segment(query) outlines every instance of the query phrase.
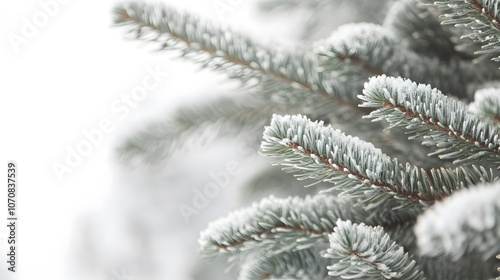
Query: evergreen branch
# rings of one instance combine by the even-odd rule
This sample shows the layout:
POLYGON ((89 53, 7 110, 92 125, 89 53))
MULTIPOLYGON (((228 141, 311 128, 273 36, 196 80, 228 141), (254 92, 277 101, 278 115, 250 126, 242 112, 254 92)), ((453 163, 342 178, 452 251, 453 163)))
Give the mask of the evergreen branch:
MULTIPOLYGON (((121 161, 133 166, 147 164, 158 164, 170 158, 173 154, 181 152, 184 147, 205 143, 217 136, 227 138, 244 136, 248 143, 258 145, 262 129, 273 114, 278 112, 287 113, 305 112, 348 125, 344 118, 339 119, 339 115, 361 120, 361 114, 340 106, 333 115, 329 113, 331 107, 335 105, 331 100, 320 95, 304 96, 303 92, 290 86, 285 86, 270 79, 259 84, 257 88, 244 89, 246 95, 225 96, 200 104, 180 107, 171 115, 164 119, 158 120, 135 133, 119 145, 116 152, 121 161)), ((347 127, 359 127, 359 121, 347 127)))
POLYGON ((397 211, 401 213, 382 216, 373 213, 382 213, 389 205, 385 204, 370 210, 354 206, 350 201, 327 195, 317 195, 313 197, 279 199, 272 197, 266 198, 248 208, 234 212, 226 217, 211 223, 201 234, 199 240, 202 257, 213 260, 241 261, 250 257, 256 253, 267 258, 278 254, 324 246, 326 247, 328 242, 328 236, 332 231, 338 218, 357 222, 364 222, 371 225, 381 225, 397 240, 406 246, 414 248, 415 238, 411 231, 416 217, 419 211, 397 211))
POLYGON ((484 83, 486 79, 500 78, 500 72, 488 64, 479 69, 470 61, 456 57, 447 61, 440 60, 435 57, 429 57, 418 54, 408 49, 401 47, 401 39, 396 37, 385 28, 379 25, 363 23, 345 25, 337 29, 328 39, 317 46, 316 52, 319 56, 321 67, 335 75, 336 79, 347 82, 359 81, 359 86, 371 76, 385 74, 391 76, 399 76, 411 79, 417 82, 430 84, 441 89, 446 92, 463 98, 469 96, 470 85, 484 83), (413 67, 406 67, 409 63, 413 67))
MULTIPOLYGON (((500 51, 500 19, 499 15, 500 11, 500 1, 496 0, 450 0, 446 1, 436 1, 434 5, 443 9, 443 24, 451 24, 457 26, 469 27, 473 32, 464 36, 484 44, 482 48, 483 50, 476 52, 479 54, 492 53, 497 55, 500 51)), ((500 61, 500 55, 492 60, 500 61)))
POLYGON ((455 159, 455 163, 469 164, 481 160, 486 160, 497 166, 500 164, 500 152, 499 129, 496 125, 481 120, 467 112, 467 106, 463 103, 443 95, 439 90, 433 89, 428 85, 416 84, 409 80, 397 78, 381 76, 370 79, 359 98, 364 100, 363 107, 375 107, 380 109, 372 112, 368 117, 377 121, 385 119, 393 126, 404 127, 409 130, 413 138, 423 135, 426 140, 423 144, 429 146, 436 145, 439 149, 433 154, 438 154, 441 159, 455 159))
POLYGON ((470 104, 468 108, 470 113, 477 116, 479 118, 491 121, 497 123, 497 126, 500 122, 500 90, 496 88, 484 88, 476 92, 474 98, 474 102, 470 104))
POLYGON ((187 106, 181 107, 171 116, 164 120, 157 121, 133 135, 118 147, 117 153, 121 160, 133 166, 144 164, 157 164, 168 158, 185 146, 208 140, 216 136, 223 137, 234 137, 245 136, 248 140, 253 136, 258 140, 256 136, 274 112, 282 110, 277 105, 246 96, 231 97, 224 97, 196 106, 187 106))
POLYGON ((281 279, 321 280, 332 279, 337 279, 328 276, 328 271, 326 268, 328 264, 328 260, 321 257, 318 249, 306 249, 303 250, 287 252, 283 252, 279 254, 267 257, 261 255, 257 256, 255 261, 247 263, 243 266, 238 279, 243 280, 281 279))
POLYGON ((442 168, 438 170, 432 169, 429 175, 425 170, 409 164, 404 165, 382 153, 371 144, 344 134, 338 130, 334 130, 331 126, 325 127, 322 122, 313 122, 300 115, 283 117, 274 115, 270 126, 266 128, 261 148, 264 155, 276 158, 276 162, 284 166, 285 171, 301 173, 296 176, 300 179, 313 179, 320 181, 335 183, 331 190, 342 190, 343 194, 358 199, 360 204, 378 205, 385 202, 393 197, 401 200, 401 206, 408 206, 421 204, 427 206, 450 195, 454 191, 475 183, 492 180, 492 175, 485 170, 458 168, 454 170, 442 168))
POLYGON ((419 219, 414 231, 418 237, 417 241, 421 254, 428 256, 437 256, 443 253, 448 255, 457 260, 472 252, 481 253, 483 260, 491 259, 500 252, 500 182, 488 185, 482 185, 455 193, 447 200, 437 204, 432 209, 428 209, 419 219))
POLYGON ((416 261, 411 259, 402 247, 393 242, 387 233, 385 233, 382 227, 371 227, 364 224, 354 224, 350 221, 339 221, 330 237, 330 247, 324 257, 328 258, 341 259, 332 265, 328 266, 329 274, 333 276, 339 276, 345 279, 376 279, 380 277, 383 279, 403 279, 407 280, 418 279, 426 279, 416 261))
POLYGON ((253 250, 265 251, 270 255, 292 250, 301 250, 327 243, 327 236, 333 229, 338 218, 360 221, 366 213, 363 209, 353 208, 351 203, 331 196, 318 195, 314 197, 279 199, 273 197, 267 198, 249 208, 235 212, 224 218, 210 224, 206 230, 201 233, 199 241, 201 254, 205 257, 211 259, 223 258, 233 260, 253 250))
POLYGON ((271 50, 256 44, 244 36, 215 27, 209 23, 203 22, 196 17, 188 14, 183 14, 163 6, 132 2, 127 4, 123 4, 115 8, 115 25, 124 26, 139 39, 162 42, 162 49, 181 49, 184 56, 200 61, 205 66, 230 73, 231 78, 237 78, 244 82, 254 79, 260 80, 270 78, 289 84, 297 86, 308 92, 312 92, 353 106, 358 103, 354 95, 348 95, 344 85, 316 71, 316 63, 307 53, 293 54, 287 54, 281 51, 271 50))

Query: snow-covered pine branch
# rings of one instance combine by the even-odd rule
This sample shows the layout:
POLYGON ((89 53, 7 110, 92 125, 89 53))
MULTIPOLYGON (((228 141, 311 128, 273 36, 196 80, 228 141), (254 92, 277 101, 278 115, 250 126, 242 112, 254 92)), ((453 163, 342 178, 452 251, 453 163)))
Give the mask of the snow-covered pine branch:
POLYGON ((327 264, 331 261, 322 257, 319 250, 315 248, 311 248, 297 251, 287 251, 271 256, 265 256, 265 254, 259 254, 252 260, 243 265, 238 280, 290 279, 313 280, 326 280, 341 279, 328 276, 327 264))
MULTIPOLYGON (((498 55, 500 51, 500 0, 448 0, 446 1, 436 1, 434 5, 442 9, 442 23, 471 28, 471 32, 464 36, 483 43, 482 50, 477 51, 477 54, 489 54, 498 55)), ((500 55, 492 60, 500 61, 500 55)))
MULTIPOLYGON (((328 234, 332 232, 338 219, 362 222, 371 225, 382 225, 393 235, 395 239, 409 246, 414 244, 414 235, 408 235, 419 211, 411 211, 393 215, 372 215, 373 212, 383 212, 383 209, 376 208, 369 211, 361 207, 356 207, 348 200, 329 195, 317 195, 312 197, 301 198, 297 197, 282 199, 272 197, 266 198, 248 208, 234 212, 227 216, 212 223, 201 233, 199 241, 201 254, 206 258, 214 260, 220 259, 232 261, 243 261, 251 254, 263 254, 268 257, 287 251, 296 251, 316 247, 326 246, 328 242, 328 234)), ((386 204, 379 208, 387 208, 386 204)))
POLYGON ((364 23, 355 23, 341 26, 326 40, 318 44, 315 51, 319 57, 320 65, 326 72, 332 72, 336 79, 348 83, 358 80, 360 87, 370 77, 376 75, 400 76, 421 83, 431 84, 445 92, 463 98, 473 95, 469 91, 486 80, 493 78, 500 78, 500 73, 493 64, 486 64, 478 70, 475 64, 471 61, 456 57, 445 61, 435 57, 428 57, 406 48, 401 42, 401 38, 396 37, 391 31, 380 25, 364 23), (464 73, 458 76, 457 73, 464 73))
POLYGON ((330 236, 330 247, 324 257, 329 258, 336 259, 336 262, 328 266, 329 274, 333 276, 339 276, 344 279, 390 279, 421 280, 426 279, 420 268, 417 264, 402 247, 392 240, 382 227, 374 227, 368 226, 363 223, 357 224, 350 221, 342 221, 338 220, 334 231, 330 236))
POLYGON ((314 179, 318 181, 330 182, 336 184, 330 190, 341 190, 343 195, 356 199, 361 204, 378 205, 394 198, 400 200, 402 206, 416 206, 420 204, 428 206, 458 190, 473 184, 493 181, 492 172, 481 168, 432 169, 428 172, 416 166, 401 163, 389 157, 370 143, 346 135, 339 130, 335 130, 330 126, 324 126, 322 122, 313 122, 301 115, 289 116, 282 116, 274 115, 270 126, 266 127, 264 134, 264 140, 261 145, 262 154, 273 158, 277 164, 283 165, 286 172, 300 172, 296 176, 300 179, 314 179))
POLYGON ((199 62, 206 67, 226 72, 231 77, 246 82, 253 79, 273 79, 302 88, 307 92, 318 94, 340 101, 351 103, 357 103, 353 95, 346 95, 345 86, 330 78, 316 71, 317 66, 312 56, 304 52, 292 54, 267 48, 257 44, 251 40, 234 32, 217 27, 192 15, 178 12, 162 5, 156 5, 133 2, 117 6, 114 11, 116 25, 125 27, 134 38, 143 40, 159 42, 162 49, 174 49, 181 50, 184 56, 199 62))
POLYGON ((271 256, 284 251, 302 250, 323 244, 327 244, 327 236, 333 229, 338 218, 360 221, 366 213, 363 209, 353 208, 351 203, 332 196, 318 195, 313 197, 280 199, 272 197, 266 198, 248 208, 234 212, 223 218, 209 224, 208 228, 201 233, 199 241, 201 254, 207 259, 224 259, 232 261, 243 259, 249 252, 266 252, 266 255, 271 256))
POLYGON ((435 146, 439 148, 433 153, 444 159, 454 159, 456 164, 472 164, 480 160, 485 164, 496 167, 500 164, 500 143, 499 136, 500 130, 497 125, 490 122, 486 122, 469 113, 466 104, 444 95, 438 90, 433 88, 429 85, 418 84, 406 79, 382 76, 370 78, 366 84, 360 99, 364 100, 363 107, 380 108, 366 116, 376 121, 385 120, 392 126, 404 127, 412 134, 411 139, 421 136, 425 138, 424 145, 435 146))

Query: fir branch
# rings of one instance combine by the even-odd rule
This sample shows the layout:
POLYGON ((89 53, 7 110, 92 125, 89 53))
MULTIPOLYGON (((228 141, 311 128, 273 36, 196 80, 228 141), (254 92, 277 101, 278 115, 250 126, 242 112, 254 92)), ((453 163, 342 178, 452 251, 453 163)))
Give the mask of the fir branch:
POLYGON ((273 197, 267 198, 249 208, 235 212, 224 218, 210 224, 206 230, 201 233, 199 241, 201 254, 205 257, 211 259, 218 259, 222 258, 232 260, 243 257, 250 251, 264 251, 271 255, 287 251, 301 250, 327 243, 327 236, 333 229, 338 218, 360 221, 366 213, 363 209, 353 208, 351 203, 331 196, 318 195, 314 197, 279 199, 273 197))
POLYGON ((493 88, 489 87, 476 91, 474 98, 474 102, 469 105, 468 109, 471 114, 475 115, 479 118, 491 121, 500 124, 500 90, 497 88, 493 88))
POLYGON ((308 249, 299 251, 283 252, 279 254, 267 257, 263 254, 259 254, 254 261, 247 263, 243 266, 238 279, 243 280, 281 279, 321 280, 332 279, 337 279, 328 276, 328 271, 326 268, 328 264, 328 260, 321 257, 318 249, 308 249))
POLYGON ((381 216, 373 213, 382 213, 391 205, 384 204, 374 209, 368 210, 361 207, 354 206, 352 202, 329 195, 317 195, 313 197, 278 199, 272 196, 264 199, 248 208, 234 212, 226 217, 211 223, 201 234, 199 239, 201 256, 211 260, 227 260, 231 262, 241 262, 247 259, 251 259, 257 254, 266 258, 286 252, 290 252, 314 248, 326 247, 328 242, 328 236, 333 230, 338 219, 344 219, 356 222, 364 222, 370 225, 381 225, 399 242, 410 248, 414 248, 415 238, 411 230, 417 215, 421 211, 397 211, 401 213, 381 216))
POLYGON ((269 78, 281 81, 285 84, 291 84, 301 88, 308 92, 319 94, 337 101, 352 105, 357 103, 355 96, 346 90, 346 86, 316 71, 316 64, 312 57, 306 53, 288 54, 282 51, 270 50, 253 42, 244 36, 218 28, 206 22, 203 22, 193 15, 184 14, 163 6, 132 2, 127 4, 121 4, 114 9, 116 25, 125 27, 138 39, 162 42, 162 49, 177 49, 182 50, 184 56, 200 61, 203 65, 230 73, 231 78, 237 78, 244 82, 254 79, 261 80, 269 78))
POLYGON ((317 184, 309 188, 304 188, 300 181, 299 183, 294 176, 290 174, 282 172, 279 167, 269 166, 266 164, 259 169, 256 174, 242 185, 241 200, 250 202, 270 195, 274 195, 278 197, 286 197, 292 193, 298 196, 303 197, 307 195, 313 195, 318 193, 325 186, 321 184, 317 184))
POLYGON ((421 254, 428 256, 437 256, 443 253, 448 255, 457 260, 472 252, 480 253, 484 260, 490 259, 500 252, 500 182, 488 185, 482 185, 455 193, 450 199, 437 204, 432 209, 428 209, 423 215, 419 217, 415 230, 417 237, 418 244, 421 254))
MULTIPOLYGON (((319 57, 320 61, 320 66, 327 71, 336 71, 337 76, 339 74, 347 76, 355 74, 357 71, 348 66, 352 64, 359 66, 359 70, 365 73, 369 75, 380 75, 384 73, 380 66, 379 58, 381 54, 381 50, 379 47, 385 44, 385 46, 389 45, 385 33, 385 29, 383 35, 373 33, 380 30, 380 26, 373 24, 363 23, 361 24, 347 24, 340 27, 332 33, 330 37, 325 40, 316 43, 315 52, 319 57)), ((394 51, 389 47, 389 52, 394 51)))
POLYGON ((441 89, 445 92, 464 98, 473 94, 469 92, 471 85, 484 83, 485 79, 500 78, 500 72, 495 69, 488 64, 479 69, 470 61, 456 57, 447 61, 440 60, 435 57, 424 56, 402 47, 401 40, 385 28, 374 24, 348 24, 338 28, 326 41, 320 43, 316 48, 316 52, 319 56, 320 66, 340 80, 346 82, 359 81, 360 86, 371 76, 385 74, 391 76, 399 76, 411 79, 417 82, 430 84, 441 89))
POLYGON ((458 168, 454 170, 442 168, 438 170, 432 169, 429 174, 424 170, 415 166, 400 163, 395 159, 391 159, 371 144, 344 134, 338 130, 334 130, 331 126, 325 127, 322 122, 313 122, 300 115, 283 117, 274 115, 271 124, 264 132, 264 140, 261 145, 262 153, 276 159, 276 163, 285 166, 284 170, 290 172, 299 172, 298 179, 313 179, 320 181, 335 183, 331 190, 342 190, 344 195, 357 199, 360 204, 379 205, 394 197, 401 200, 401 206, 408 206, 421 204, 427 206, 450 195, 454 191, 475 183, 492 180, 492 175, 485 170, 458 168))
MULTIPOLYGON (((496 0, 450 0, 446 1, 436 1, 434 5, 443 9, 443 24, 451 24, 457 26, 469 27, 473 32, 464 36, 483 43, 482 50, 477 52, 477 54, 484 54, 491 53, 497 55, 500 51, 500 19, 499 15, 500 11, 500 1, 496 0)), ((492 60, 500 61, 500 55, 492 60)))
POLYGON ((236 137, 245 136, 250 143, 253 134, 256 143, 258 134, 273 112, 282 110, 275 104, 257 99, 251 96, 239 96, 237 97, 221 97, 217 99, 203 104, 180 107, 174 114, 163 120, 156 121, 130 137, 117 148, 117 155, 121 160, 131 166, 138 166, 146 164, 159 164, 174 154, 180 152, 181 148, 209 140, 216 136, 223 137, 236 137))
POLYGON ((484 159, 497 167, 500 163, 500 152, 499 129, 496 125, 481 120, 467 112, 467 106, 462 102, 449 98, 436 89, 432 89, 429 85, 418 84, 399 78, 381 76, 372 78, 365 84, 365 88, 359 98, 364 100, 363 107, 380 108, 366 116, 374 119, 373 121, 387 120, 393 126, 405 127, 412 135, 411 139, 422 135, 427 140, 422 144, 430 146, 434 145, 440 148, 433 153, 444 159, 454 159, 457 164, 470 164, 484 159))
POLYGON ((330 237, 330 247, 324 257, 328 258, 341 259, 332 265, 328 266, 329 274, 333 276, 339 276, 345 279, 374 279, 378 278, 387 279, 403 279, 407 280, 418 279, 426 279, 417 263, 409 257, 402 247, 393 242, 387 233, 385 233, 382 227, 371 227, 364 224, 354 224, 350 221, 339 221, 330 237))

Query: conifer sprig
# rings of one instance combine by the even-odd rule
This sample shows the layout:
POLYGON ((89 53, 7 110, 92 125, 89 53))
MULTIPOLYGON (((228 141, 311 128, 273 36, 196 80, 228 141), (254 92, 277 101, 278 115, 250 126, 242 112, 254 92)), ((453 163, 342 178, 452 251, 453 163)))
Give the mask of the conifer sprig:
POLYGON ((475 64, 468 60, 463 59, 457 56, 447 60, 424 56, 404 47, 399 38, 389 30, 380 25, 363 23, 341 25, 326 41, 317 44, 316 51, 319 57, 321 67, 328 72, 332 72, 340 81, 351 82, 357 79, 360 86, 370 77, 376 75, 400 76, 421 83, 431 84, 445 92, 463 98, 473 95, 471 91, 472 85, 476 86, 494 77, 500 78, 500 73, 490 64, 486 64, 478 70, 475 64), (461 73, 466 76, 456 74, 461 73))
POLYGON ((131 34, 137 39, 160 42, 162 49, 175 49, 183 51, 183 55, 201 63, 205 66, 220 70, 230 74, 231 78, 237 78, 244 82, 254 79, 274 79, 303 88, 307 92, 313 92, 340 101, 351 103, 355 100, 354 95, 347 95, 344 85, 316 71, 317 64, 312 57, 305 52, 294 54, 270 49, 257 44, 251 40, 234 32, 217 27, 207 22, 202 21, 195 16, 178 12, 165 6, 131 2, 117 6, 114 11, 116 25, 126 27, 131 34))
POLYGON ((269 256, 286 251, 302 250, 323 244, 327 245, 327 236, 333 229, 338 218, 360 221, 367 214, 363 209, 353 208, 351 203, 332 196, 318 195, 314 197, 279 199, 272 197, 264 199, 258 203, 253 204, 250 208, 234 212, 228 216, 210 224, 208 228, 201 233, 199 241, 202 255, 209 259, 218 259, 222 258, 231 261, 243 258, 251 251, 266 252, 269 256))
POLYGON ((257 255, 254 260, 250 261, 243 265, 238 280, 253 280, 276 279, 291 279, 314 280, 336 279, 328 276, 327 266, 330 261, 327 259, 321 257, 318 249, 304 249, 306 250, 294 251, 288 251, 267 257, 262 254, 257 255))
POLYGON ((354 224, 350 221, 338 221, 334 231, 330 236, 330 247, 324 257, 336 259, 335 263, 328 267, 330 276, 339 276, 344 279, 396 279, 415 280, 426 279, 420 268, 416 263, 401 246, 392 241, 388 234, 384 232, 383 227, 371 227, 364 224, 354 224))
POLYGON ((479 168, 433 169, 428 172, 422 169, 407 163, 403 164, 387 156, 371 144, 344 134, 340 130, 335 130, 330 126, 325 127, 322 122, 313 122, 300 115, 290 116, 283 116, 274 115, 270 126, 266 127, 261 148, 264 155, 274 158, 276 163, 285 166, 284 171, 299 172, 298 179, 314 179, 318 181, 330 182, 336 185, 331 190, 341 190, 343 195, 356 199, 361 204, 378 205, 394 198, 401 200, 401 206, 408 206, 421 204, 427 206, 448 196, 452 193, 469 185, 492 180, 492 172, 479 168))
POLYGON ((397 126, 406 128, 412 134, 411 138, 423 136, 425 140, 422 144, 439 147, 434 154, 438 154, 441 159, 454 159, 456 164, 471 164, 479 160, 483 160, 496 167, 500 165, 500 143, 499 136, 500 130, 497 125, 484 121, 469 113, 466 104, 444 95, 438 90, 432 89, 430 85, 417 84, 401 78, 380 76, 372 78, 365 84, 365 88, 359 98, 364 100, 363 107, 380 108, 367 116, 375 121, 386 120, 390 123, 391 127, 397 126))

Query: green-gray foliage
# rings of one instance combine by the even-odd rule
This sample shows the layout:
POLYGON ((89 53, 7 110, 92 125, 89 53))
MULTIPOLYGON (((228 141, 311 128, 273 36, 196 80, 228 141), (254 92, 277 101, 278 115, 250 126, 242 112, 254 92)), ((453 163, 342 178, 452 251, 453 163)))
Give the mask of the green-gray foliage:
MULTIPOLYGON (((199 238, 201 255, 210 260, 223 260, 240 267, 240 279, 489 279, 495 276, 494 254, 500 253, 500 230, 497 175, 500 164, 499 120, 500 110, 498 63, 483 58, 500 59, 499 0, 444 0, 434 3, 429 0, 403 0, 395 2, 384 20, 344 25, 336 29, 331 36, 299 51, 292 51, 266 46, 237 33, 204 21, 195 16, 160 5, 131 2, 117 5, 114 11, 115 24, 126 28, 132 38, 154 42, 163 50, 180 50, 183 56, 209 69, 223 72, 240 82, 240 92, 216 99, 208 104, 181 108, 170 118, 158 122, 139 132, 120 146, 118 153, 123 160, 160 163, 191 141, 205 141, 204 132, 211 129, 217 137, 229 137, 255 143, 264 131, 260 152, 296 175, 297 182, 286 176, 274 176, 273 171, 265 172, 252 184, 283 184, 281 190, 292 190, 307 179, 307 184, 318 184, 321 194, 306 197, 266 198, 210 224, 199 238)), ((262 7, 268 10, 284 7, 294 9, 300 6, 316 11, 323 9, 324 0, 304 1, 266 0, 262 7)), ((366 13, 362 5, 345 4, 351 8, 366 13)), ((341 5, 342 1, 332 1, 329 6, 341 5)))

